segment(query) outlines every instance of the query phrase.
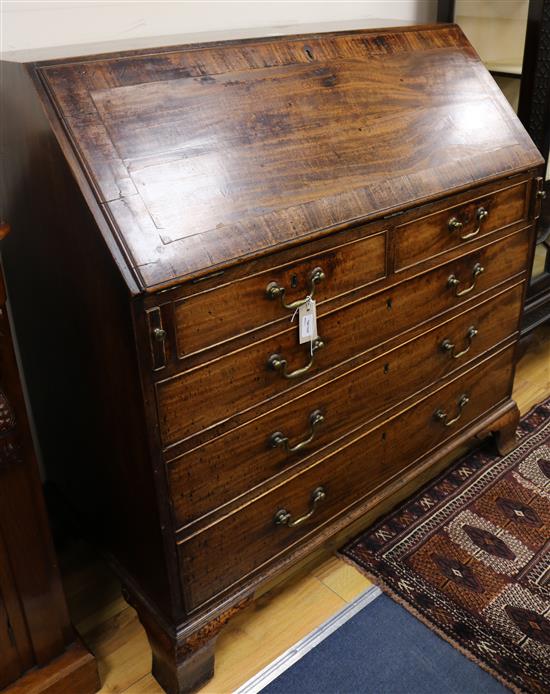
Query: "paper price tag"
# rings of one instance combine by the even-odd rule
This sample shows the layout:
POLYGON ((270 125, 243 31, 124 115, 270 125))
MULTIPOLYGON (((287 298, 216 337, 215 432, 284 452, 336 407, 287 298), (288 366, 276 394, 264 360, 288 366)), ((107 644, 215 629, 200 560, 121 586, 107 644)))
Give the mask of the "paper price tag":
POLYGON ((302 344, 307 342, 311 342, 318 337, 317 331, 316 308, 316 303, 314 299, 310 299, 300 307, 298 313, 299 335, 299 343, 302 344))

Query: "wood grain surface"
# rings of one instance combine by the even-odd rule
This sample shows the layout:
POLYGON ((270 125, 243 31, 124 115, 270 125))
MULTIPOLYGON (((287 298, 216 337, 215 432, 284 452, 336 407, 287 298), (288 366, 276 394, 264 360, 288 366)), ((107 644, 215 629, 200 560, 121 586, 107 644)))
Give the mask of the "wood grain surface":
MULTIPOLYGON (((335 613, 369 586, 368 580, 356 569, 325 550, 277 578, 266 592, 227 625, 218 637, 215 677, 200 690, 205 694, 229 694, 335 613)), ((89 547, 78 547, 62 557, 63 578, 73 622, 98 657, 102 686, 100 694, 161 694, 162 690, 151 674, 151 651, 144 631, 133 608, 129 607, 120 594, 120 586, 116 578, 103 562, 99 561, 89 547)), ((535 331, 531 347, 518 364, 513 395, 523 413, 550 394, 550 327, 543 327, 535 331)), ((357 534, 378 515, 393 508, 400 499, 393 496, 363 519, 351 532, 357 534)), ((399 495, 412 493, 421 481, 416 481, 399 495)), ((460 453, 456 450, 449 461, 441 461, 444 466, 460 453)), ((335 539, 336 548, 345 541, 335 539)))
POLYGON ((168 284, 181 277, 195 275, 353 222, 539 164, 542 160, 504 98, 457 26, 439 25, 406 30, 386 30, 281 38, 97 57, 40 66, 38 71, 53 99, 115 234, 145 288, 168 284))
POLYGON ((518 308, 524 289, 523 283, 500 293, 453 319, 431 327, 422 336, 372 360, 368 360, 354 369, 259 417, 169 462, 168 477, 176 526, 184 526, 217 509, 222 513, 224 507, 238 496, 255 489, 259 484, 315 460, 326 446, 335 443, 338 439, 407 400, 407 396, 422 391, 516 333, 518 308), (290 445, 295 445, 310 435, 310 414, 316 411, 322 412, 324 420, 315 430, 314 440, 299 452, 291 453, 280 447, 274 447, 269 441, 274 432, 281 432, 289 438, 290 445), (468 347, 467 332, 473 325, 478 331, 469 351, 457 360, 441 348, 442 342, 450 338, 457 346, 457 353, 468 347), (219 481, 215 486, 210 483, 214 477, 219 481))
POLYGON ((398 226, 395 233, 395 269, 400 270, 418 263, 428 257, 435 257, 474 238, 480 238, 497 229, 505 228, 513 223, 527 220, 529 214, 528 181, 523 181, 503 188, 489 195, 475 198, 456 207, 452 207, 406 224, 398 226), (481 208, 488 215, 481 222, 476 215, 481 208), (456 230, 451 230, 450 225, 451 220, 455 220, 462 226, 456 230))
POLYGON ((222 623, 285 569, 317 551, 403 489, 434 474, 446 456, 473 438, 496 431, 502 451, 513 445, 513 423, 518 411, 510 395, 518 328, 535 228, 536 184, 542 161, 515 115, 457 26, 447 25, 265 39, 128 52, 21 66, 6 64, 2 96, 8 105, 2 187, 17 231, 17 244, 6 240, 6 258, 39 431, 48 470, 86 521, 89 534, 105 546, 154 648, 153 674, 170 694, 183 694, 213 675, 215 640, 222 623), (280 283, 290 301, 305 296, 314 268, 320 266, 318 331, 323 348, 300 343, 288 309, 265 294, 270 281, 280 283), (265 447, 275 429, 294 442, 303 438, 315 407, 326 417, 310 452, 291 465, 284 450, 265 447), (456 366, 440 343, 448 338, 463 352, 472 320, 480 324, 471 349, 456 366), (298 527, 277 527, 273 516, 284 507, 293 519, 314 510, 298 527), (311 493, 322 484, 327 498, 310 510, 311 493))
POLYGON ((176 338, 180 358, 261 328, 265 325, 279 321, 280 325, 294 317, 294 309, 285 309, 281 302, 283 298, 287 305, 302 300, 314 291, 318 315, 325 311, 332 299, 364 287, 386 276, 386 234, 382 232, 371 235, 369 228, 361 230, 367 236, 353 241, 346 232, 336 235, 334 246, 328 251, 315 253, 309 257, 281 267, 275 266, 263 272, 255 273, 239 281, 228 284, 181 299, 174 305, 176 338), (285 290, 282 297, 268 298, 267 289, 272 283, 285 290), (313 285, 311 279, 312 273, 317 269, 322 271, 324 277, 313 285))
POLYGON ((318 322, 318 333, 326 345, 314 355, 312 368, 301 377, 288 380, 267 366, 270 355, 277 354, 287 359, 289 371, 304 367, 311 359, 309 343, 298 345, 296 325, 289 324, 275 336, 257 341, 249 347, 232 352, 192 370, 161 382, 157 385, 160 431, 165 446, 172 444, 277 394, 292 390, 297 384, 366 351, 415 326, 471 300, 477 300, 484 292, 524 271, 530 236, 526 229, 448 263, 429 273, 424 274, 360 301, 350 302, 340 309, 327 312, 318 322), (467 288, 472 284, 472 271, 479 262, 486 270, 477 278, 474 290, 463 296, 456 296, 455 290, 447 286, 449 276, 453 274, 461 280, 460 290, 467 288))
POLYGON ((449 383, 394 419, 389 419, 382 426, 354 439, 334 454, 323 458, 303 472, 266 494, 259 496, 240 510, 201 531, 181 543, 180 554, 187 570, 181 581, 190 606, 194 608, 248 574, 258 571, 281 552, 319 530, 327 521, 375 491, 395 475, 404 473, 416 460, 484 414, 488 410, 506 399, 511 389, 514 347, 512 346, 449 383), (326 499, 320 504, 312 522, 291 529, 274 524, 274 516, 280 508, 288 509, 296 519, 310 510, 312 492, 320 485, 326 490, 326 499), (457 403, 464 392, 471 398, 459 421, 451 429, 435 419, 434 412, 440 407, 449 413, 449 420, 459 414, 457 403), (231 563, 219 562, 220 556, 231 556, 231 563), (491 371, 491 379, 486 378, 487 369, 491 371), (246 546, 246 553, 238 550, 246 546))

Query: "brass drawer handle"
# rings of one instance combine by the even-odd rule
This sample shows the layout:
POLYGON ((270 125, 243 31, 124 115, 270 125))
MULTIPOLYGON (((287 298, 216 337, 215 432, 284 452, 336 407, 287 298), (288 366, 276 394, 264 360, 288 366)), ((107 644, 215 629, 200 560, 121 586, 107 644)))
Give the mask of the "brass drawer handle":
POLYGON ((450 232, 453 232, 462 229, 463 225, 463 222, 461 221, 456 217, 453 217, 449 219, 448 224, 448 228, 450 232))
POLYGON ((311 358, 308 364, 305 366, 289 373, 287 370, 287 361, 280 354, 274 354, 269 357, 268 362, 268 367, 282 374, 284 378, 291 379, 299 377, 309 371, 314 364, 316 352, 324 347, 325 345, 322 339, 318 337, 311 344, 311 358))
POLYGON ((305 522, 313 516, 319 503, 326 498, 326 493, 323 487, 319 486, 312 492, 311 499, 311 507, 308 513, 292 521, 292 516, 285 508, 281 509, 275 514, 274 521, 276 525, 284 525, 288 527, 295 527, 305 522))
POLYGON ((472 345, 473 338, 478 334, 478 330, 472 325, 468 330, 466 336, 467 346, 461 351, 455 354, 455 349, 456 345, 452 343, 450 339, 446 339, 441 342, 440 347, 442 351, 447 352, 455 359, 459 358, 466 354, 470 349, 472 345))
POLYGON ((460 297, 465 295, 469 293, 474 289, 476 285, 477 277, 483 273, 485 269, 480 263, 476 263, 472 270, 472 276, 473 280, 470 286, 460 291, 458 289, 458 285, 462 282, 453 274, 450 275, 447 281, 447 287, 455 289, 455 296, 460 297))
POLYGON ((284 297, 286 289, 275 282, 269 283, 266 288, 266 294, 268 298, 273 300, 280 297, 282 306, 286 309, 295 310, 304 304, 310 299, 314 297, 317 283, 318 283, 325 279, 325 274, 320 267, 316 267, 311 273, 309 283, 309 292, 307 296, 302 299, 286 304, 284 297))
MULTIPOLYGON (((468 240, 478 235, 481 229, 481 224, 487 217, 489 213, 487 209, 483 207, 479 207, 476 213, 477 227, 470 233, 460 236, 460 240, 468 240)), ((454 232, 462 229, 464 225, 457 217, 453 217, 449 220, 448 225, 449 231, 454 232)))
POLYGON ((455 423, 461 418, 463 409, 470 402, 469 397, 464 393, 460 398, 458 402, 458 414, 452 419, 448 420, 448 413, 441 409, 436 410, 434 414, 434 418, 438 421, 443 423, 447 427, 451 426, 455 423))
POLYGON ((274 432, 269 438, 269 444, 271 448, 281 447, 289 453, 292 453, 300 451, 313 441, 315 436, 317 427, 324 422, 324 417, 320 410, 315 410, 309 415, 310 429, 310 435, 306 439, 291 447, 288 438, 281 432, 274 432))

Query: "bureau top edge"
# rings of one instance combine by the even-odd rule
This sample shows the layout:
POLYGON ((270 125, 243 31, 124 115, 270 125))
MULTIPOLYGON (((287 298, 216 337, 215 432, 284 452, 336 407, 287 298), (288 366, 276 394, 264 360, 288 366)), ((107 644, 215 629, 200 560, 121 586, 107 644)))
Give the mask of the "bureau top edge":
POLYGON ((470 44, 456 25, 437 25, 222 42, 67 60, 32 67, 41 82, 84 175, 78 182, 90 187, 129 268, 136 276, 140 292, 156 293, 222 269, 341 230, 541 166, 542 158, 470 44))

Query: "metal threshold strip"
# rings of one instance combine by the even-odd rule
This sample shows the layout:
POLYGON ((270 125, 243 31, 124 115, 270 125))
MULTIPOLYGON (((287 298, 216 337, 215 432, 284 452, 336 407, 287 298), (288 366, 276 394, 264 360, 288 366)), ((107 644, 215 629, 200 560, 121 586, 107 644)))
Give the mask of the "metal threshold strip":
POLYGON ((373 585, 363 592, 322 624, 278 657, 237 689, 234 694, 256 694, 289 668, 330 635, 381 594, 381 589, 373 585))

